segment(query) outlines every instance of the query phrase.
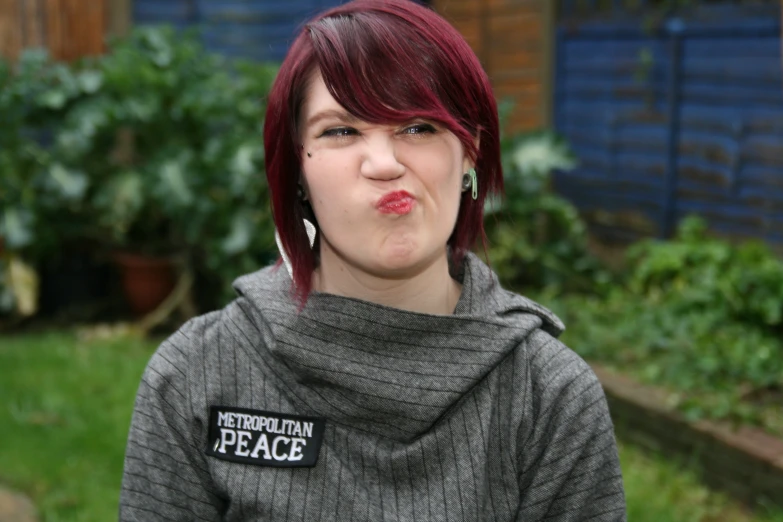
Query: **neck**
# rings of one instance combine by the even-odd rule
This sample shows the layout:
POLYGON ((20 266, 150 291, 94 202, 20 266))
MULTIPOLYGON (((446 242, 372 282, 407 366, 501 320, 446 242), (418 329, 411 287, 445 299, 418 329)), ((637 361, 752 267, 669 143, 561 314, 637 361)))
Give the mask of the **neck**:
POLYGON ((314 273, 313 286, 316 291, 360 299, 382 305, 413 312, 441 315, 453 315, 463 287, 449 275, 448 256, 444 247, 443 255, 417 269, 413 269, 410 273, 393 278, 368 273, 348 263, 332 252, 322 248, 319 268, 314 273))

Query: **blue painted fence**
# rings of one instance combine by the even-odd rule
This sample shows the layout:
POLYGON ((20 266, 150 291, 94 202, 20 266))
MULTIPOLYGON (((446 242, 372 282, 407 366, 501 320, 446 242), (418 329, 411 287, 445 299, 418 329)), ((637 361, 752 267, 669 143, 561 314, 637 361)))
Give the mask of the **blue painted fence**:
POLYGON ((298 29, 311 16, 327 8, 344 3, 345 0, 133 0, 133 19, 135 24, 169 24, 179 27, 196 27, 201 28, 204 42, 209 50, 230 56, 240 57, 261 61, 281 61, 298 29))
POLYGON ((735 2, 699 5, 688 12, 661 18, 627 10, 621 1, 601 2, 603 10, 594 2, 562 2, 557 31, 555 126, 571 143, 581 161, 578 170, 555 174, 555 189, 574 202, 587 217, 594 231, 605 239, 626 240, 645 235, 670 236, 678 220, 695 212, 707 218, 714 230, 733 237, 760 237, 774 244, 783 245, 783 90, 781 50, 780 4, 776 1, 743 5, 735 2))

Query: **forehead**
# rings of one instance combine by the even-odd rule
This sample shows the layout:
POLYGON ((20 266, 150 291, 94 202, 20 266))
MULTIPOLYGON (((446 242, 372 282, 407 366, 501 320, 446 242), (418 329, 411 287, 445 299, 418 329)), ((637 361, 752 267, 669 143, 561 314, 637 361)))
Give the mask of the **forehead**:
POLYGON ((328 111, 334 113, 338 112, 343 114, 348 115, 347 111, 334 98, 329 91, 319 71, 315 70, 311 75, 306 85, 301 107, 300 112, 300 122, 306 127, 315 116, 328 111))

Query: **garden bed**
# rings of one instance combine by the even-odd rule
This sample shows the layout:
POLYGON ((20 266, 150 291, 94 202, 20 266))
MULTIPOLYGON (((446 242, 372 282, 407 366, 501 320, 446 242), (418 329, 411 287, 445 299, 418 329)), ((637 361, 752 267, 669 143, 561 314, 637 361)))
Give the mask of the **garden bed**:
POLYGON ((594 363, 593 367, 605 390, 618 435, 637 444, 665 454, 691 459, 708 485, 722 489, 744 502, 754 505, 767 505, 771 503, 783 508, 783 440, 753 427, 734 427, 727 423, 707 420, 690 421, 682 414, 666 406, 667 394, 661 389, 639 383, 628 377, 609 370, 594 363))

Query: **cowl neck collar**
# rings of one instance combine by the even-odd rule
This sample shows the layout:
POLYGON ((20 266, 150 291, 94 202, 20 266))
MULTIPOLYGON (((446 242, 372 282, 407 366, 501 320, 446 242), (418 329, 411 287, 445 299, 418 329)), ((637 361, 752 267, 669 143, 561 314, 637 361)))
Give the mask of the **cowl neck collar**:
POLYGON ((291 280, 285 269, 270 267, 238 279, 233 286, 244 299, 241 305, 263 336, 262 346, 256 347, 304 413, 325 417, 334 423, 403 442, 412 440, 427 432, 449 409, 474 388, 506 357, 516 349, 524 349, 524 339, 536 328, 544 328, 555 336, 562 332, 564 326, 554 314, 532 301, 503 289, 490 269, 473 254, 467 254, 461 268, 452 275, 464 285, 454 315, 434 315, 404 311, 357 299, 316 292, 311 294, 305 307, 300 310, 291 293, 291 280))

